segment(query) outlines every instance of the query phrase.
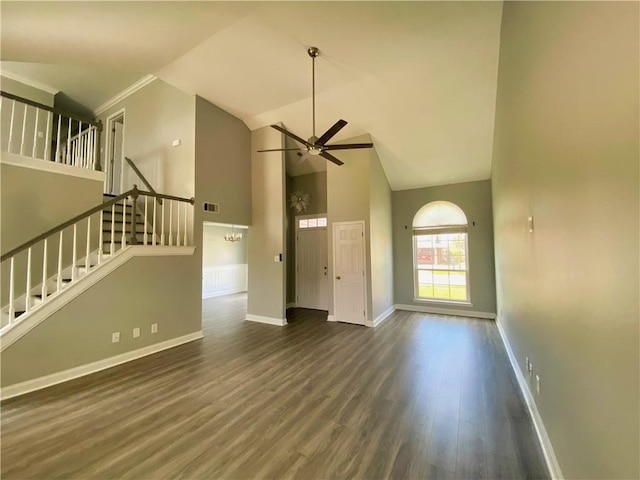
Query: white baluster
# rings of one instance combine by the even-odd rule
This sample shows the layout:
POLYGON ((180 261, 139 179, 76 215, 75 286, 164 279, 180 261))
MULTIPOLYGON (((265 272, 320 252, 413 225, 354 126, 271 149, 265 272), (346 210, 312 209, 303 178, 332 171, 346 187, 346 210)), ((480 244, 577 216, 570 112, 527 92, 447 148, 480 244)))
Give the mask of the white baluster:
POLYGON ((177 203, 177 225, 176 244, 178 246, 180 246, 181 239, 180 230, 181 225, 180 218, 180 211, 181 213, 180 203, 177 203))
POLYGON ((91 221, 91 217, 90 215, 87 219, 87 228, 86 247, 85 268, 85 273, 89 273, 90 269, 90 237, 91 221))
POLYGON ((25 143, 26 124, 28 109, 28 107, 25 103, 24 110, 23 121, 21 139, 20 155, 24 155, 25 143))
POLYGON ((78 135, 74 141, 75 146, 76 160, 75 167, 84 167, 83 163, 82 152, 82 123, 80 120, 79 125, 78 135))
POLYGON ((38 125, 39 121, 39 113, 40 109, 36 108, 35 124, 34 129, 33 143, 32 152, 32 158, 36 158, 37 146, 38 125))
POLYGON ((104 214, 104 210, 100 210, 99 229, 99 235, 98 256, 98 265, 102 264, 103 248, 103 230, 104 214))
POLYGON ((68 128, 67 139, 66 160, 65 164, 71 164, 71 138, 72 120, 73 119, 69 118, 68 128))
POLYGON ((44 302, 47 296, 47 266, 48 244, 48 240, 46 239, 44 240, 43 251, 42 284, 41 292, 42 302, 44 302))
POLYGON ((16 101, 12 100, 11 116, 10 120, 9 133, 8 146, 7 151, 11 153, 12 148, 13 136, 14 127, 15 111, 16 101))
POLYGON ((188 245, 187 226, 188 206, 188 205, 185 201, 184 206, 184 211, 185 209, 184 216, 184 234, 183 245, 186 246, 188 245))
POLYGON ((44 155, 43 160, 50 160, 50 154, 51 132, 52 124, 51 126, 53 114, 51 112, 47 112, 47 120, 46 129, 45 144, 44 155))
POLYGON ((27 254, 27 264, 26 281, 25 304, 25 312, 29 313, 31 305, 31 273, 32 253, 32 249, 28 247, 27 254))
POLYGON ((162 204, 161 215, 161 238, 160 242, 163 247, 165 244, 165 205, 168 201, 165 199, 162 204))
POLYGON ((73 233, 72 254, 71 277, 72 282, 76 280, 76 275, 77 253, 77 223, 73 225, 73 233))
POLYGON ((61 291, 62 287, 62 275, 63 253, 63 232, 61 229, 59 237, 58 259, 58 263, 57 286, 57 292, 61 291))
POLYGON ((61 141, 61 127, 62 117, 59 113, 58 116, 58 121, 57 138, 56 147, 55 162, 59 163, 63 163, 61 155, 60 147, 61 141))
POLYGON ((156 245, 157 241, 156 222, 157 201, 157 198, 153 197, 153 214, 152 235, 152 245, 156 245))
POLYGON ((15 296, 14 289, 14 261, 15 257, 11 257, 10 262, 10 268, 9 291, 9 326, 13 323, 15 315, 15 311, 14 296, 15 296))
POLYGON ((94 140, 94 127, 89 128, 88 137, 88 151, 87 155, 88 163, 88 168, 93 170, 95 165, 94 158, 93 160, 94 140))
POLYGON ((116 203, 112 204, 111 217, 111 222, 110 243, 110 255, 113 256, 115 249, 115 204, 116 203))
POLYGON ((147 218, 148 212, 148 196, 144 195, 144 226, 143 243, 146 247, 147 243, 147 218))
POLYGON ((173 209, 173 200, 169 200, 170 204, 169 205, 169 246, 173 246, 173 223, 172 217, 173 217, 172 213, 173 209))
POLYGON ((125 247, 126 243, 126 238, 125 234, 126 230, 126 211, 127 213, 126 206, 126 199, 127 198, 123 199, 123 213, 122 226, 121 245, 121 249, 125 247))

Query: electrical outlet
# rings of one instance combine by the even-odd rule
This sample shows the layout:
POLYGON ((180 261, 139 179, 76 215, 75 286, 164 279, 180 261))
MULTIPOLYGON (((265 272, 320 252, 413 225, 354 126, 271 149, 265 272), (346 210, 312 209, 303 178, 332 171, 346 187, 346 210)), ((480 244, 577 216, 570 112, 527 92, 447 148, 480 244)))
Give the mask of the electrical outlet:
POLYGON ((531 373, 533 372, 533 365, 531 361, 529 361, 528 364, 528 372, 531 373))
POLYGON ((530 361, 529 362, 529 357, 525 357, 525 362, 526 370, 528 373, 529 369, 530 361))
POLYGON ((158 332, 158 325, 159 324, 155 323, 151 325, 151 333, 153 334, 158 332))
POLYGON ((536 388, 537 394, 540 394, 540 378, 537 374, 535 377, 536 381, 536 388))
POLYGON ((112 343, 118 343, 120 340, 120 332, 113 332, 112 335, 112 343))
POLYGON ((140 329, 141 328, 137 327, 133 329, 133 338, 136 338, 140 336, 140 329))
POLYGON ((37 133, 37 137, 39 138, 43 138, 44 136, 43 132, 42 131, 38 131, 37 133))

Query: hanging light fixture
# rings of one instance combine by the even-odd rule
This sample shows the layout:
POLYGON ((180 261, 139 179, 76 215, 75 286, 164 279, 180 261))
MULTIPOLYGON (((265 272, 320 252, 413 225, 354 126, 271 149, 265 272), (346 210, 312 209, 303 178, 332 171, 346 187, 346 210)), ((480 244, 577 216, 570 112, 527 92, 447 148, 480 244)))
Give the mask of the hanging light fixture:
POLYGON ((242 239, 242 233, 238 232, 237 234, 235 231, 235 227, 236 226, 232 225, 232 232, 224 235, 224 239, 225 241, 234 242, 238 241, 242 239))

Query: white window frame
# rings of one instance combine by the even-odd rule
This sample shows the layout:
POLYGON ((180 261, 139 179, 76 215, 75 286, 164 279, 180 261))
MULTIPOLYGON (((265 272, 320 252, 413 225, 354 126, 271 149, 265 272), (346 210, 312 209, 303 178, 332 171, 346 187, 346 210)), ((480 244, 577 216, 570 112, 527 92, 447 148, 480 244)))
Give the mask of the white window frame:
POLYGON ((295 216, 295 228, 296 232, 299 230, 326 229, 327 229, 328 225, 328 219, 326 213, 318 213, 320 214, 299 215, 295 216), (323 226, 309 227, 300 227, 300 220, 311 219, 319 219, 322 218, 326 219, 327 224, 323 226))
MULTIPOLYGON (((463 232, 461 227, 453 227, 449 228, 446 227, 442 228, 426 229, 421 230, 415 229, 412 232, 413 254, 414 290, 414 301, 419 302, 429 302, 471 306, 470 275, 470 266, 468 242, 468 233, 465 226, 463 232), (417 236, 445 234, 452 233, 464 233, 465 237, 465 258, 466 296, 466 300, 458 300, 434 298, 420 297, 419 292, 419 273, 417 257, 417 236)), ((464 270, 453 270, 433 269, 430 271, 461 272, 464 270)))

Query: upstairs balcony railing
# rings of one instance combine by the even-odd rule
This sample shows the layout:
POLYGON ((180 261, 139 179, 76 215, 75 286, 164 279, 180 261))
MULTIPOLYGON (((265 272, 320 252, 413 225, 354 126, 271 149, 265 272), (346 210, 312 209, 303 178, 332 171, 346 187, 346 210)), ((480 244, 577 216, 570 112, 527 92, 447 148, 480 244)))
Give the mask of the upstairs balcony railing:
POLYGON ((5 92, 0 90, 2 117, 2 134, 1 151, 86 169, 101 170, 100 159, 100 133, 102 129, 102 122, 86 118, 5 92))

